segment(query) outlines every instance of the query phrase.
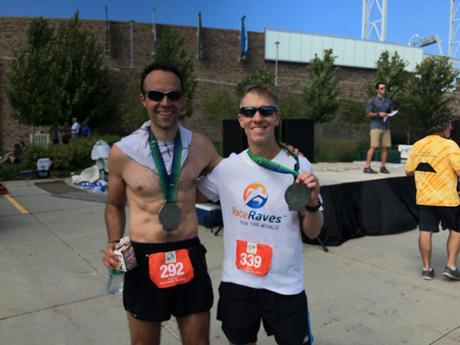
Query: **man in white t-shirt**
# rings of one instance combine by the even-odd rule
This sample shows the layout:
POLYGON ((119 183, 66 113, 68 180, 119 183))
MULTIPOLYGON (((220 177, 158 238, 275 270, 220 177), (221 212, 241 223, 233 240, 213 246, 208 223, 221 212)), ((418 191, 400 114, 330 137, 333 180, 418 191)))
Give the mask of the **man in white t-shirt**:
MULTIPOLYGON (((241 101, 238 119, 248 138, 249 149, 224 159, 207 175, 200 180, 198 187, 202 194, 212 200, 220 199, 225 229, 224 234, 224 256, 222 280, 219 290, 218 319, 222 321, 222 328, 231 344, 254 344, 256 340, 261 320, 268 335, 274 335, 277 343, 297 345, 311 344, 312 339, 309 325, 307 300, 304 288, 302 243, 301 230, 308 237, 313 239, 319 235, 323 222, 317 177, 312 174, 312 166, 306 158, 290 154, 276 142, 274 131, 280 120, 277 98, 269 88, 259 85, 246 88, 241 101), (290 211, 284 196, 286 190, 295 181, 300 189, 309 192, 310 199, 300 211, 290 211)), ((294 199, 300 198, 295 194, 294 199)))
POLYGON ((81 126, 76 117, 74 117, 72 118, 71 135, 72 139, 74 139, 78 138, 80 131, 81 126))

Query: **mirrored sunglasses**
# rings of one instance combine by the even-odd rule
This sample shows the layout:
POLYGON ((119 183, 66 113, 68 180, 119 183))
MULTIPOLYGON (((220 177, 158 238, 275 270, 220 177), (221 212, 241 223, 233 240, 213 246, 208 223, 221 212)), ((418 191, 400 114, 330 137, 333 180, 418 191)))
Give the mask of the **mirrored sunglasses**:
POLYGON ((165 93, 164 93, 160 91, 147 91, 145 94, 150 100, 158 102, 162 101, 165 96, 171 101, 175 101, 179 100, 182 96, 183 92, 179 90, 175 90, 165 93))
POLYGON ((277 108, 274 106, 264 106, 256 107, 249 106, 245 107, 241 107, 239 113, 242 115, 246 117, 252 117, 256 114, 257 110, 263 116, 270 116, 276 113, 277 113, 277 108))

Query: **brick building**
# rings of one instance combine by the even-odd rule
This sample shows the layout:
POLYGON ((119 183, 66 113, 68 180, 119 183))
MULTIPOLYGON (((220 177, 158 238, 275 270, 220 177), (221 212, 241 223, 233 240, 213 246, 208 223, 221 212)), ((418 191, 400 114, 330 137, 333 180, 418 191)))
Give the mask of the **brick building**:
MULTIPOLYGON (((249 52, 248 58, 244 63, 240 63, 240 32, 236 30, 228 30, 203 28, 202 33, 203 59, 194 59, 194 68, 197 81, 193 116, 185 121, 187 127, 205 133, 213 140, 220 140, 222 128, 206 123, 201 116, 203 97, 223 88, 232 91, 235 85, 254 68, 265 68, 274 72, 274 62, 264 60, 264 32, 248 32, 249 52)), ((144 66, 151 62, 152 46, 152 24, 110 21, 108 38, 111 54, 104 54, 105 62, 109 69, 113 87, 123 91, 128 85, 137 81, 144 66)), ((0 138, 4 149, 11 148, 17 139, 26 139, 31 130, 29 127, 20 125, 11 117, 11 111, 5 92, 5 75, 12 58, 14 49, 24 42, 27 28, 32 18, 16 17, 0 17, 0 89, 0 138)), ((341 67, 340 72, 341 96, 362 100, 366 99, 366 88, 374 73, 372 69, 341 67)), ((308 77, 305 64, 279 62, 278 84, 281 91, 300 93, 308 77)), ((197 54, 197 36, 195 27, 156 25, 159 37, 162 31, 174 27, 185 39, 184 49, 193 57, 197 54)), ((81 20, 82 26, 93 34, 103 50, 107 43, 106 26, 105 21, 93 21, 81 20)), ((58 25, 63 19, 48 19, 51 26, 58 25)))

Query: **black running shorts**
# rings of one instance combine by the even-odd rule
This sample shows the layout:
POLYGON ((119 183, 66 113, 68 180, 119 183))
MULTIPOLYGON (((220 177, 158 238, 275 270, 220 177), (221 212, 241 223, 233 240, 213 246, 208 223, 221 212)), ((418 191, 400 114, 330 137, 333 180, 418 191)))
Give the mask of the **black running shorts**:
POLYGON ((141 320, 159 322, 169 320, 171 316, 180 317, 207 311, 213 306, 213 294, 211 280, 208 274, 205 256, 206 250, 197 237, 189 240, 167 243, 140 243, 132 242, 138 264, 135 268, 125 274, 123 297, 124 308, 135 318, 141 320), (159 288, 149 279, 148 254, 175 250, 188 247, 191 262, 194 269, 194 278, 188 283, 167 288, 159 288))
POLYGON ((218 320, 222 321, 222 329, 230 342, 236 344, 244 344, 256 342, 261 320, 268 335, 274 335, 276 343, 286 345, 311 345, 311 335, 308 312, 307 298, 304 291, 295 295, 283 295, 264 289, 257 289, 226 282, 222 282, 219 287, 219 298, 217 316, 218 320))
POLYGON ((426 206, 422 205, 418 205, 419 223, 419 229, 422 231, 439 232, 439 223, 441 223, 442 228, 452 230, 458 232, 460 231, 459 226, 459 207, 426 206))

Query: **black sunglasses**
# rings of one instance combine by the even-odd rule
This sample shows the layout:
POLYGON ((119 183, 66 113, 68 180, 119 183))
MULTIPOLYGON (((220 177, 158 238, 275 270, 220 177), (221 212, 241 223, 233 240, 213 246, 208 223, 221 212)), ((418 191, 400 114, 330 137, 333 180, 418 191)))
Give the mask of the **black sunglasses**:
POLYGON ((151 100, 154 101, 158 102, 162 101, 165 96, 171 101, 175 101, 179 100, 182 96, 183 92, 179 90, 174 90, 166 93, 159 91, 146 91, 145 95, 151 100))
POLYGON ((252 117, 256 114, 257 110, 264 117, 273 115, 273 114, 277 113, 277 108, 274 106, 261 106, 259 107, 248 106, 240 108, 240 109, 239 113, 244 116, 247 117, 252 117))

